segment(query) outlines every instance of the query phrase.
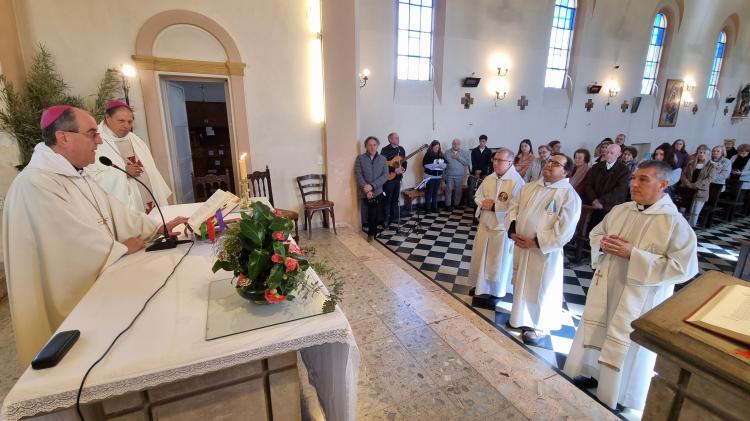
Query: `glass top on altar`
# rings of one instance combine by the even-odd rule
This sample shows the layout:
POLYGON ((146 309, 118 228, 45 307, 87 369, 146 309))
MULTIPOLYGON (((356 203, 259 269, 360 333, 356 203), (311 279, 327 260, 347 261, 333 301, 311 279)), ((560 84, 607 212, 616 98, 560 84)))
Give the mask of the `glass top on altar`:
POLYGON ((236 291, 231 279, 212 281, 209 285, 208 315, 206 325, 206 340, 210 340, 306 318, 324 314, 323 307, 326 298, 322 292, 311 292, 305 297, 303 293, 296 295, 294 301, 285 301, 274 304, 257 304, 241 297, 236 291))

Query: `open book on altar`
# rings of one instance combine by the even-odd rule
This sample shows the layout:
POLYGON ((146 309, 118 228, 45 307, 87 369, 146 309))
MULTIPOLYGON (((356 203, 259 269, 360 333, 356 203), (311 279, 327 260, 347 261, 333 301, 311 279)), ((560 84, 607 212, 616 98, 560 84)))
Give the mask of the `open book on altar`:
POLYGON ((689 323, 739 342, 750 344, 750 287, 742 285, 725 285, 720 288, 700 307, 684 320, 689 323))
POLYGON ((226 218, 233 210, 239 206, 240 202, 240 198, 230 192, 228 192, 218 189, 213 193, 211 197, 202 204, 190 217, 188 221, 188 224, 194 232, 200 232, 200 228, 201 224, 211 217, 216 215, 218 209, 221 209, 222 213, 222 217, 226 218))

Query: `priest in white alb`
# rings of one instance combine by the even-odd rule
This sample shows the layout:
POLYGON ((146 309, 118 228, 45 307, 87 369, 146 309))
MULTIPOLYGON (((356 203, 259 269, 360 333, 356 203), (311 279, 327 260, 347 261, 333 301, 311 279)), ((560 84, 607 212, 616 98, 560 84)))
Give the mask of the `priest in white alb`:
POLYGON ((524 343, 535 345, 553 330, 560 330, 563 299, 563 247, 573 237, 580 214, 581 200, 568 178, 573 168, 573 160, 561 153, 553 153, 542 170, 542 178, 523 186, 519 196, 512 201, 505 220, 509 236, 514 240, 513 301, 508 327, 521 329, 524 343))
POLYGON ((95 179, 103 189, 130 207, 131 209, 148 213, 155 207, 154 200, 145 188, 133 178, 136 178, 150 188, 158 205, 165 206, 170 195, 171 191, 156 167, 148 146, 132 131, 134 119, 134 113, 129 105, 121 101, 111 101, 105 105, 105 118, 98 126, 102 141, 102 145, 97 149, 95 162, 86 168, 87 173, 95 179), (131 177, 116 169, 99 163, 99 156, 106 156, 118 167, 126 171, 131 177))
POLYGON ((697 246, 696 235, 664 190, 668 187, 672 167, 662 161, 644 161, 637 166, 631 186, 632 201, 614 207, 590 233, 592 264, 595 271, 587 296, 584 312, 564 369, 577 385, 584 388, 597 387, 597 397, 613 409, 619 406, 643 410, 656 358, 654 353, 631 341, 631 322, 672 295, 675 284, 686 282, 698 273, 697 246))
MULTIPOLYGON (((4 259, 11 313, 19 361, 24 369, 95 281, 103 270, 124 255, 133 253, 143 248, 146 242, 162 230, 161 224, 143 213, 134 211, 101 189, 83 168, 93 162, 97 146, 101 141, 94 118, 84 110, 62 105, 51 107, 44 111, 40 122, 44 142, 36 145, 29 164, 13 181, 7 194, 2 225, 4 259)), ((187 218, 179 217, 166 224, 170 232, 176 225, 186 222, 187 218)))
POLYGON ((476 192, 474 199, 477 206, 476 215, 479 220, 477 231, 473 245, 471 264, 469 274, 469 281, 475 285, 470 292, 481 305, 493 309, 501 297, 505 296, 511 279, 513 263, 513 241, 506 236, 505 223, 505 216, 510 203, 519 193, 524 181, 513 166, 514 152, 507 148, 502 148, 494 154, 492 162, 494 171, 484 178, 476 192))

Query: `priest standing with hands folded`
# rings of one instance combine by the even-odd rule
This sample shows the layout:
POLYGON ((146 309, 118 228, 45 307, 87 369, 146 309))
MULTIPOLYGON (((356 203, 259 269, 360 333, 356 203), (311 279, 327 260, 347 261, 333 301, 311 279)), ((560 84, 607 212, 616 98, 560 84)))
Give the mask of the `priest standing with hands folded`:
MULTIPOLYGON (((87 174, 84 168, 94 162, 97 147, 102 142, 95 119, 84 110, 65 105, 57 105, 44 110, 40 122, 44 142, 36 145, 30 162, 12 183, 7 195, 3 221, 3 248, 9 300, 18 356, 21 366, 25 368, 104 270, 123 256, 141 250, 147 241, 161 233, 163 226, 143 213, 131 210, 123 203, 107 193, 87 174)), ((188 220, 179 216, 166 224, 168 232, 188 220)))

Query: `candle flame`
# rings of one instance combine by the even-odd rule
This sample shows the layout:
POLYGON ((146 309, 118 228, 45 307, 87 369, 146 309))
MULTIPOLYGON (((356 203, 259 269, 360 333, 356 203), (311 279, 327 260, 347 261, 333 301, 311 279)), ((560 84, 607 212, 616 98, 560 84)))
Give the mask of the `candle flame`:
POLYGON ((247 153, 243 153, 240 157, 241 158, 239 159, 244 161, 246 157, 247 153))

